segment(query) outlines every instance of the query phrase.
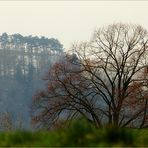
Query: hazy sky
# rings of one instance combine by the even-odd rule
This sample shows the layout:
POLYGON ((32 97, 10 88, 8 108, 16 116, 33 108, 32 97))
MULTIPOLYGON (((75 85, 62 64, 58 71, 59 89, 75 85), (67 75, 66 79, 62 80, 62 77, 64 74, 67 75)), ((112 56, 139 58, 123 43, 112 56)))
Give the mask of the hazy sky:
POLYGON ((0 1, 0 34, 6 32, 9 34, 15 33, 19 33, 23 35, 43 35, 50 38, 51 37, 58 38, 62 44, 63 43, 65 48, 69 48, 71 44, 76 41, 84 41, 89 40, 93 31, 96 27, 100 27, 105 25, 118 22, 129 23, 134 23, 139 24, 148 29, 148 1, 0 1))

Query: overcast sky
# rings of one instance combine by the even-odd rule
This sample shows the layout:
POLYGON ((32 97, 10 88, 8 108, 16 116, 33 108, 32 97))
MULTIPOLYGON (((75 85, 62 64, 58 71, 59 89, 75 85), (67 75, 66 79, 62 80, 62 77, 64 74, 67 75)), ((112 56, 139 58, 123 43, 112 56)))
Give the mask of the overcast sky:
POLYGON ((43 35, 50 38, 51 37, 58 38, 67 50, 73 42, 78 41, 85 41, 89 40, 93 31, 97 27, 101 27, 101 26, 118 22, 139 24, 148 29, 148 1, 0 1, 0 33, 7 32, 8 34, 19 33, 23 35, 43 35))

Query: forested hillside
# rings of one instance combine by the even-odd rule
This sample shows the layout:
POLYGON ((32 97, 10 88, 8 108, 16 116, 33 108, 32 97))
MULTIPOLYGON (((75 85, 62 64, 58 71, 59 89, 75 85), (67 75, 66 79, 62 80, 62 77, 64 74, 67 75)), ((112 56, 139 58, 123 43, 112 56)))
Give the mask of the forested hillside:
MULTIPOLYGON (((3 33, 0 37, 0 107, 1 117, 5 112, 9 112, 12 117, 13 121, 12 121, 15 125, 18 117, 23 121, 23 127, 26 128, 30 127, 29 121, 30 123, 29 115, 31 100, 33 93, 41 87, 42 87, 42 79, 45 74, 49 69, 52 64, 60 57, 62 56, 63 52, 63 46, 57 39, 51 38, 50 39, 43 37, 23 36, 19 34, 8 35, 7 33, 3 33)), ((4 127, 0 127, 1 129, 4 127)))

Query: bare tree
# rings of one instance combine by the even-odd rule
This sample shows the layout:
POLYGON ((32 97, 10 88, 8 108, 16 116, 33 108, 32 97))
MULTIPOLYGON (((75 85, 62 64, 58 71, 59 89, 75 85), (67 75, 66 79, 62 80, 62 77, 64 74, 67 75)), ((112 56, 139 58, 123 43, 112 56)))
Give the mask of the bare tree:
POLYGON ((147 93, 148 88, 146 85, 148 80, 146 70, 148 66, 148 36, 147 31, 140 26, 134 25, 129 25, 120 23, 101 28, 95 31, 91 40, 89 43, 83 43, 73 46, 73 51, 76 53, 72 55, 67 55, 64 59, 54 65, 46 76, 47 86, 46 90, 40 91, 34 96, 33 103, 33 111, 32 118, 35 124, 39 126, 43 126, 49 128, 60 119, 69 120, 83 116, 85 118, 97 127, 101 127, 107 124, 112 124, 121 127, 140 127, 138 128, 148 127, 148 109, 147 111, 148 103, 148 91, 147 93))

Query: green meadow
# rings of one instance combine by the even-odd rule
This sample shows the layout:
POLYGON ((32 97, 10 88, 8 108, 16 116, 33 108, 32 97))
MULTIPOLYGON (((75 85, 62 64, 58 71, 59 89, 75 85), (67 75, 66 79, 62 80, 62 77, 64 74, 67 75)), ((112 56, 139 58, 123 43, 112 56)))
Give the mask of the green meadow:
POLYGON ((77 121, 67 128, 62 129, 58 129, 50 131, 32 131, 34 132, 27 131, 1 132, 0 135, 0 147, 4 146, 23 147, 68 147, 84 147, 82 146, 89 147, 100 147, 104 146, 111 147, 147 147, 148 145, 148 130, 146 129, 132 129, 128 128, 120 129, 113 127, 110 126, 105 128, 99 129, 97 129, 88 124, 87 122, 83 121, 77 121))

